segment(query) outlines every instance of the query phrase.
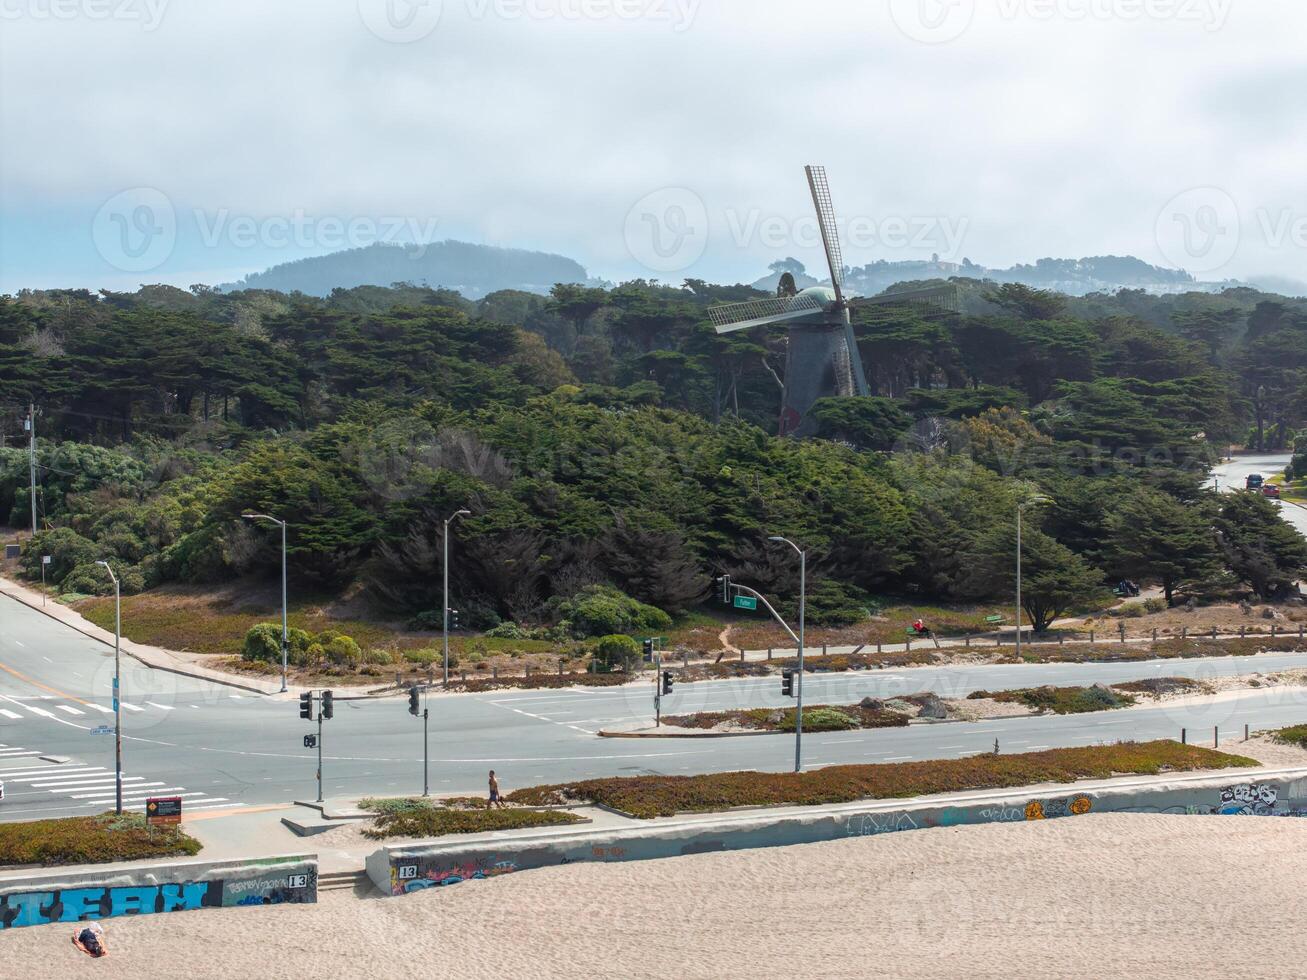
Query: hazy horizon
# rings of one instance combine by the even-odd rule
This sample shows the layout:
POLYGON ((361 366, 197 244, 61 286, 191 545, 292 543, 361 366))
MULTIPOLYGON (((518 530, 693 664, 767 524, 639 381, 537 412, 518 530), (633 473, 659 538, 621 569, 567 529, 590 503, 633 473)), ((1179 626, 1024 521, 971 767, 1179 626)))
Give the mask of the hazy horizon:
POLYGON ((1306 277, 1307 197, 1295 168, 1303 139, 1289 102, 1307 71, 1295 49, 1307 11, 1263 0, 898 0, 795 5, 740 0, 358 0, 325 8, 299 0, 268 7, 245 0, 207 7, 182 0, 7 0, 0 11, 0 292, 60 286, 130 289, 143 282, 222 284, 286 261, 376 242, 457 240, 546 251, 577 259, 593 277, 751 281, 788 255, 824 275, 802 168, 809 161, 827 166, 849 265, 930 257, 1000 268, 1049 256, 1129 255, 1206 280, 1306 277))

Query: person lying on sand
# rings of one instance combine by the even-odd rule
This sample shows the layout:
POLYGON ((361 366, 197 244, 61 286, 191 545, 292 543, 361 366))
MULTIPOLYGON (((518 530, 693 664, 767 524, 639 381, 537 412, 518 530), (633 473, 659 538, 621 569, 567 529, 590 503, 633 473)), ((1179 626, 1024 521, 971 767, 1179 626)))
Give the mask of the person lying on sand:
POLYGON ((72 942, 77 948, 91 956, 97 958, 108 955, 102 928, 98 923, 92 922, 85 924, 80 924, 75 928, 72 938, 72 942))

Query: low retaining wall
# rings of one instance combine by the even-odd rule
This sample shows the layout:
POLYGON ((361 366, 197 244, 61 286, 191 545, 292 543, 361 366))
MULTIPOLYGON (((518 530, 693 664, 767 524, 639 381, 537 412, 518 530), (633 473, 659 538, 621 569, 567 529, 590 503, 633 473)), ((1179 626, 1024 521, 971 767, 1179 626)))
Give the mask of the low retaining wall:
POLYGON ((384 894, 392 895, 531 869, 588 861, 632 861, 727 850, 800 844, 926 828, 1071 817, 1094 813, 1157 813, 1211 815, 1307 816, 1307 769, 1226 775, 1176 776, 1147 780, 1098 781, 1046 791, 1021 789, 950 795, 931 800, 883 801, 794 810, 761 811, 638 822, 616 829, 539 833, 528 836, 384 847, 367 858, 367 875, 384 894))
POLYGON ((0 878, 0 930, 58 922, 68 922, 219 907, 252 906, 287 903, 314 903, 317 899, 318 868, 316 855, 298 855, 223 862, 185 862, 126 868, 108 868, 64 874, 44 870, 39 876, 0 878))

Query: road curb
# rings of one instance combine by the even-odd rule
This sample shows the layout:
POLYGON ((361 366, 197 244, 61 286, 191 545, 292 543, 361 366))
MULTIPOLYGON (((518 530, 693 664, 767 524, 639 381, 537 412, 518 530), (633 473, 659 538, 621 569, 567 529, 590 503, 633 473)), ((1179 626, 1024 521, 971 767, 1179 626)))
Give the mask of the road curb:
MULTIPOLYGON (((235 680, 188 670, 184 668, 154 663, 129 649, 126 645, 120 645, 121 653, 149 668, 190 678, 220 684, 264 696, 276 693, 235 680)), ((113 647, 112 643, 82 627, 76 623, 65 620, 8 589, 0 588, 1 594, 92 640, 106 646, 113 647)))

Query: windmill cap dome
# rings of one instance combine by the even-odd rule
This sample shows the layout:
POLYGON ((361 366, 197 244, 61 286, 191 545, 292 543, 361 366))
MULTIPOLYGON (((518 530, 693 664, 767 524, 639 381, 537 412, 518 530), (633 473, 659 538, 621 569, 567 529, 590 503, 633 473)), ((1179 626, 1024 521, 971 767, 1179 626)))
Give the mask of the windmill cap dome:
POLYGON ((836 301, 836 294, 832 288, 824 286, 813 286, 800 291, 799 296, 811 296, 826 305, 830 305, 836 301))

